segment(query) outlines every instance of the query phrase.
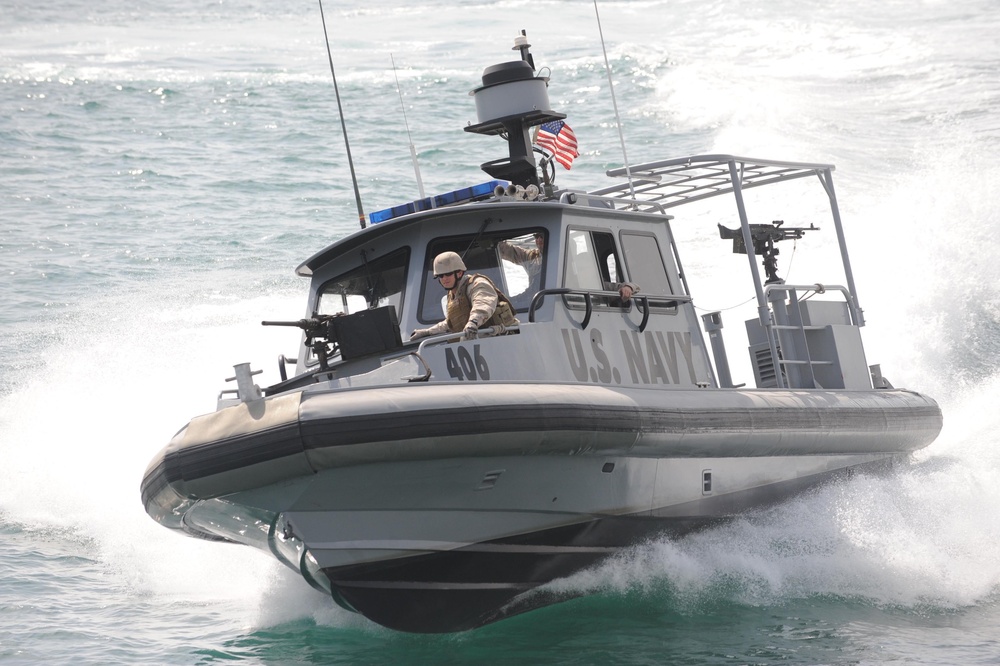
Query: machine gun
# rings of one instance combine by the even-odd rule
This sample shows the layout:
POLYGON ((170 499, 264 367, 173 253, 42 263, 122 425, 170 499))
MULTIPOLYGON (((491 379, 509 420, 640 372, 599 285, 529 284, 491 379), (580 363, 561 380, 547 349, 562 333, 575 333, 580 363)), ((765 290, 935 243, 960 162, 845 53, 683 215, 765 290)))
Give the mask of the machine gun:
POLYGON ((334 320, 340 313, 332 315, 320 315, 314 312, 311 318, 303 319, 296 321, 261 321, 262 326, 285 326, 301 328, 306 334, 305 345, 311 349, 318 360, 321 368, 324 370, 328 369, 328 358, 337 352, 338 346, 338 340, 334 324, 334 320))
MULTIPOLYGON (((777 274, 776 260, 779 250, 775 247, 775 243, 789 239, 801 239, 805 232, 820 229, 812 224, 808 227, 782 227, 784 220, 776 220, 769 224, 749 224, 753 245, 753 253, 763 257, 762 263, 767 279, 765 284, 780 283, 784 282, 777 274)), ((747 249, 741 229, 729 229, 718 224, 721 239, 733 239, 733 253, 747 254, 747 249)))

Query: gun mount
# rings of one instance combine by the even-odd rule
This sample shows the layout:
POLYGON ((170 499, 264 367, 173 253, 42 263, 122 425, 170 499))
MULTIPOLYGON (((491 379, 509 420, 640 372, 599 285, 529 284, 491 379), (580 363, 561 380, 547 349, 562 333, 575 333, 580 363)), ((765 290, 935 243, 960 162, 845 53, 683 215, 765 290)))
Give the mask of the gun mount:
MULTIPOLYGON (((767 278, 765 284, 784 283, 783 279, 779 278, 777 274, 777 257, 779 250, 775 247, 775 243, 785 240, 802 238, 806 231, 819 230, 813 223, 808 227, 783 227, 784 220, 776 220, 769 224, 749 224, 751 238, 753 245, 753 254, 764 257, 762 264, 767 278)), ((748 253, 744 237, 741 229, 729 229, 719 224, 720 239, 733 239, 733 253, 744 254, 748 253)))
POLYGON ((319 362, 321 368, 325 370, 329 368, 328 361, 329 357, 337 353, 339 341, 333 319, 341 315, 320 315, 314 312, 312 317, 295 321, 261 321, 262 326, 284 326, 301 328, 306 334, 305 346, 310 348, 319 362))

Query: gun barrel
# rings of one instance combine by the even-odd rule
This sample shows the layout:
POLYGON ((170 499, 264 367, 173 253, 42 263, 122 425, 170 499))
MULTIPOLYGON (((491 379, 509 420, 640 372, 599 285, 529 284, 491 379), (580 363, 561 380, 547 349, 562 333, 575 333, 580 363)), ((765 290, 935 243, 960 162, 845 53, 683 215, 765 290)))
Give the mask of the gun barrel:
POLYGON ((260 325, 267 326, 282 326, 306 328, 308 325, 308 320, 301 320, 297 321, 262 321, 260 325))

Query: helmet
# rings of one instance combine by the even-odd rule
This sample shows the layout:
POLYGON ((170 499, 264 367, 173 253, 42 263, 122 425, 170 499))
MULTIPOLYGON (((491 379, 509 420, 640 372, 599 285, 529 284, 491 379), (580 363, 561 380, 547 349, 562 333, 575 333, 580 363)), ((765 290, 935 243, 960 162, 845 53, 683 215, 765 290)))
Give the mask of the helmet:
POLYGON ((467 271, 466 267, 462 259, 457 253, 449 251, 450 252, 444 252, 436 256, 433 263, 434 276, 438 276, 456 271, 467 271))

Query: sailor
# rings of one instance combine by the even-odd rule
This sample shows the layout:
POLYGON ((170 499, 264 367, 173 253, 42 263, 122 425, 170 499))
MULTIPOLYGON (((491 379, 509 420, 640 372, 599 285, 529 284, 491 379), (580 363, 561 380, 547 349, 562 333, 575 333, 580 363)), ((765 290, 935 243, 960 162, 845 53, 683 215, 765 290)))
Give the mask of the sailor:
MULTIPOLYGON (((610 302, 614 306, 623 306, 630 301, 632 296, 640 292, 640 286, 634 282, 624 282, 602 281, 604 291, 618 291, 621 303, 610 302)), ((617 255, 610 259, 614 264, 613 268, 614 276, 619 276, 621 273, 618 263, 617 255)))
POLYGON ((467 274, 464 262, 456 252, 444 252, 435 257, 433 264, 434 276, 448 292, 446 319, 426 329, 417 329, 412 332, 410 340, 446 333, 462 333, 465 339, 477 339, 479 327, 494 327, 496 334, 504 334, 507 327, 519 324, 510 301, 493 283, 487 276, 478 274, 467 274))

